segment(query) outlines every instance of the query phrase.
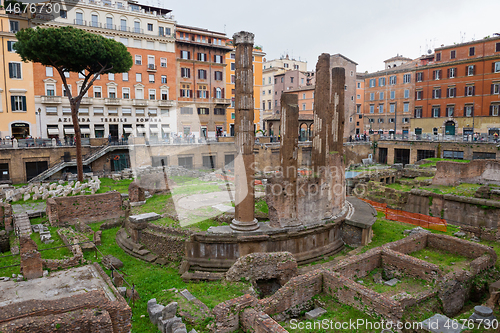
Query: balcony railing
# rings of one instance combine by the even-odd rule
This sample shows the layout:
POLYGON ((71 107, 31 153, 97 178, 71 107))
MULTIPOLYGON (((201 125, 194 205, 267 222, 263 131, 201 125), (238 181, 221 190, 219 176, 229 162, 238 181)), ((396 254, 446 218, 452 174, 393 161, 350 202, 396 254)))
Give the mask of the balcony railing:
POLYGON ((227 104, 227 105, 231 104, 231 100, 229 99, 218 98, 214 98, 214 103, 219 104, 227 104))
POLYGON ((41 102, 44 104, 58 104, 62 102, 62 97, 60 96, 41 96, 41 102))
POLYGON ((159 100, 159 106, 168 107, 170 107, 174 105, 174 101, 172 100, 159 100))
POLYGON ((147 106, 148 104, 148 100, 142 99, 134 99, 133 102, 133 106, 147 106))
POLYGON ((155 64, 148 64, 147 71, 150 72, 156 72, 157 70, 157 68, 155 64))
POLYGON ((92 98, 88 97, 83 97, 81 100, 80 104, 83 105, 87 105, 92 104, 92 98))
POLYGON ((119 105, 121 104, 121 100, 117 98, 106 98, 104 102, 105 105, 119 105))

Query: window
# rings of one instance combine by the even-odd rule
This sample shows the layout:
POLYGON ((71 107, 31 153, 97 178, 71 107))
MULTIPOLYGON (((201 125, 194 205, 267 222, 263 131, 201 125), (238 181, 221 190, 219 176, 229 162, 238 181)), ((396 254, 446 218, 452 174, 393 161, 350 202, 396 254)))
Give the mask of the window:
POLYGON ((492 72, 497 73, 499 73, 500 71, 500 62, 495 62, 493 63, 492 64, 492 72))
POLYGON ((223 57, 220 55, 214 55, 214 62, 217 63, 223 63, 223 57))
POLYGON ((406 101, 403 105, 403 112, 409 112, 409 103, 407 102, 406 101))
POLYGON ((134 39, 134 47, 139 48, 143 47, 142 46, 142 40, 140 40, 134 39))
POLYGON ((198 78, 201 79, 207 79, 207 71, 203 69, 199 69, 198 72, 198 78))
POLYGON ((403 119, 402 117, 402 121, 404 124, 408 124, 410 122, 410 118, 406 117, 404 117, 403 119))
POLYGON ((67 19, 67 11, 65 10, 60 10, 60 13, 59 14, 62 19, 67 19))
POLYGON ((128 72, 124 72, 123 74, 122 72, 122 80, 124 81, 128 81, 129 79, 129 77, 128 72))
POLYGON ((446 116, 449 117, 453 117, 454 113, 454 106, 447 106, 446 111, 446 116))
POLYGON ((135 55, 135 64, 138 65, 142 65, 142 56, 140 55, 135 55))
POLYGON ((405 89, 404 92, 404 98, 409 98, 410 92, 410 90, 409 89, 405 89))
POLYGON ((395 85, 397 81, 397 77, 395 74, 394 76, 390 76, 389 80, 389 84, 391 85, 395 85))
POLYGON ((108 73, 108 78, 110 81, 114 81, 115 79, 115 74, 113 73, 108 73))
POLYGON ((122 98, 125 99, 130 99, 130 88, 126 87, 125 87, 123 88, 122 89, 122 98))
POLYGON ((304 102, 302 105, 302 110, 306 110, 306 105, 304 102))
POLYGON ((436 53, 436 59, 434 60, 438 61, 441 61, 441 53, 436 53))
POLYGON ((167 66, 167 58, 160 58, 160 67, 166 68, 167 66))
POLYGON ((77 11, 76 16, 75 24, 79 25, 83 25, 83 14, 82 12, 78 12, 77 11))
POLYGON ((223 73, 220 71, 215 71, 214 74, 214 79, 218 81, 221 81, 223 78, 223 73))
POLYGON ((170 99, 168 97, 168 90, 164 89, 162 89, 161 92, 161 100, 166 100, 170 99))
POLYGON ((153 31, 153 24, 149 23, 148 22, 147 27, 148 31, 153 31))
POLYGON ((20 22, 16 21, 11 20, 10 23, 10 32, 15 33, 17 33, 19 30, 19 23, 20 22))
POLYGON ((379 118, 378 121, 378 123, 384 123, 384 119, 383 118, 379 118))
POLYGON ((456 68, 448 68, 447 70, 448 76, 448 78, 455 78, 456 76, 456 68))
POLYGON ((231 119, 235 119, 235 113, 233 113, 235 112, 231 113, 231 119))
POLYGON ((113 18, 111 17, 106 17, 106 28, 109 29, 113 29, 113 18))
POLYGON ((469 56, 474 56, 475 54, 475 47, 470 47, 469 50, 469 56))
POLYGON ((26 104, 26 96, 11 96, 11 110, 14 111, 27 111, 26 104))
POLYGON ((120 22, 120 30, 123 31, 127 31, 127 20, 125 19, 121 19, 120 22))
POLYGON ((383 78, 379 78, 379 85, 380 87, 385 86, 386 81, 385 77, 381 77, 383 78))
POLYGON ((464 116, 467 117, 471 117, 473 116, 474 106, 472 105, 466 105, 464 108, 464 116))
POLYGON ((222 98, 222 89, 218 87, 215 90, 215 98, 220 98, 218 99, 222 98))
POLYGON ((357 88, 360 89, 361 87, 361 83, 359 82, 357 82, 357 88))
POLYGON ((160 110, 161 116, 165 117, 169 117, 170 113, 170 110, 168 109, 162 109, 160 110))
POLYGON ((142 82, 142 74, 140 73, 136 73, 136 82, 142 82))
POLYGON ((379 113, 383 113, 384 111, 384 105, 382 104, 380 104, 378 108, 379 112, 379 113))
POLYGON ((440 80, 442 78, 441 74, 441 70, 434 70, 433 73, 433 79, 436 80, 440 80))
POLYGON ((210 97, 208 95, 207 86, 203 85, 199 85, 198 88, 198 98, 206 98, 210 97))
POLYGON ((155 78, 154 74, 150 74, 148 75, 149 79, 149 83, 155 83, 155 78))
POLYGON ((372 113, 373 115, 374 111, 374 105, 370 105, 370 113, 372 113))
POLYGON ((411 81, 411 74, 404 74, 403 79, 403 83, 410 83, 411 81))
POLYGON ((7 41, 8 51, 11 52, 15 52, 15 51, 13 47, 15 43, 15 41, 7 41))
POLYGON ((422 100, 423 96, 423 92, 422 90, 418 90, 415 92, 416 98, 414 99, 418 100, 422 100))
POLYGON ((415 116, 413 117, 418 118, 422 118, 422 108, 415 108, 415 116))
POLYGON ((389 118, 389 123, 394 123, 394 118, 389 118))
POLYGON ((471 85, 470 86, 466 86, 465 89, 465 96, 474 96, 475 94, 475 86, 471 85))
POLYGON ((379 100, 383 100, 384 98, 384 92, 379 92, 379 100))
POLYGON ((369 83, 369 87, 375 87, 376 83, 376 79, 370 79, 369 83))
POLYGON ((144 90, 141 88, 136 88, 135 91, 135 99, 142 99, 140 100, 144 99, 144 90))
POLYGON ((108 98, 117 98, 116 93, 116 88, 114 87, 108 87, 108 98))
POLYGON ((9 64, 9 77, 12 78, 20 79, 22 78, 21 71, 21 63, 17 63, 11 62, 9 64))
POLYGON ((209 115, 209 108, 199 108, 197 109, 198 115, 209 115))
POLYGON ((162 75, 161 78, 161 82, 162 84, 166 84, 167 82, 167 76, 166 75, 162 75))
POLYGON ((231 79, 231 83, 235 83, 236 79, 235 81, 235 75, 231 75, 230 77, 231 79))
POLYGON ((423 72, 419 72, 417 73, 416 74, 416 81, 418 82, 422 82, 424 77, 423 72))
POLYGON ((91 16, 91 26, 94 27, 99 27, 98 16, 99 15, 93 14, 91 16))
POLYGON ((374 123, 374 119, 373 118, 369 118, 369 123, 374 123))
POLYGON ((450 53, 450 59, 455 59, 456 57, 456 51, 454 50, 453 49, 450 53))
POLYGON ((198 61, 207 61, 207 54, 205 53, 198 53, 198 61))
POLYGON ((291 83, 293 83, 294 77, 290 77, 291 81, 291 83))
POLYGON ((156 100, 156 89, 149 89, 149 99, 152 100, 156 100))
POLYGON ((132 111, 131 113, 131 108, 122 108, 122 114, 125 115, 131 115, 132 111))
POLYGON ((454 87, 448 87, 447 90, 447 97, 451 98, 456 97, 456 87, 452 86, 454 87))
POLYGON ((138 116, 143 116, 145 112, 144 109, 136 109, 135 113, 137 117, 138 116))
POLYGON ((156 69, 155 64, 155 57, 153 56, 148 56, 148 69, 156 70, 154 69, 156 69))
POLYGON ((499 116, 500 112, 499 113, 500 108, 500 104, 491 104, 490 107, 490 116, 499 116))
POLYGON ((500 83, 493 83, 491 86, 491 94, 500 94, 500 83))
POLYGON ((225 109, 223 108, 214 108, 214 115, 225 115, 225 109))
POLYGON ((140 28, 141 24, 140 21, 134 21, 134 32, 137 33, 141 33, 141 26, 140 28))
POLYGON ((433 106, 432 109, 432 117, 436 118, 440 117, 440 107, 438 106, 433 106))
MULTIPOLYGON (((189 98, 191 97, 191 94, 190 85, 182 85, 180 92, 180 97, 189 98)), ((182 107, 181 110, 182 112, 182 107)))
POLYGON ((181 51, 180 56, 181 54, 181 59, 188 59, 186 60, 190 59, 190 52, 188 51, 182 51, 181 49, 180 53, 181 51))
POLYGON ((356 98, 359 99, 361 99, 361 95, 359 94, 357 94, 356 98))
POLYGON ((391 104, 390 105, 390 113, 395 113, 395 109, 396 105, 393 103, 391 104))
POLYGON ((53 84, 46 84, 46 96, 55 96, 55 85, 53 84))
POLYGON ((395 91, 391 91, 390 94, 390 99, 395 99, 395 91))
POLYGON ((500 52, 500 42, 497 42, 496 45, 495 52, 500 52))
POLYGON ((432 92, 432 97, 433 99, 437 99, 441 98, 441 89, 439 88, 434 88, 432 92))
POLYGON ((181 77, 184 78, 190 78, 190 68, 181 68, 181 77))
POLYGON ((466 72, 468 76, 473 76, 475 73, 475 65, 469 65, 467 66, 466 67, 466 72))
POLYGON ((370 101, 373 101, 375 98, 375 93, 370 93, 370 101))
POLYGON ((235 63, 233 62, 231 63, 230 64, 230 70, 233 71, 235 70, 235 63))
POLYGON ((102 94, 101 87, 97 86, 94 86, 93 90, 94 92, 94 97, 97 98, 101 98, 102 96, 102 94))

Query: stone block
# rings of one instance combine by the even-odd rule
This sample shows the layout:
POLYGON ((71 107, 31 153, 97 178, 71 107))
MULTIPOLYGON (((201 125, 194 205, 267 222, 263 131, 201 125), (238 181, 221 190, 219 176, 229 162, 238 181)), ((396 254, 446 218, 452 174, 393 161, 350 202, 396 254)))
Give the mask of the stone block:
POLYGON ((180 292, 182 296, 184 296, 188 301, 192 301, 196 299, 196 297, 195 297, 186 289, 185 289, 180 292))
POLYGON ((118 287, 117 289, 120 295, 124 297, 126 297, 126 293, 127 289, 126 287, 118 287))
POLYGON ((451 319, 441 314, 437 314, 432 317, 423 321, 422 326, 425 331, 433 333, 459 333, 463 330, 461 328, 462 325, 457 323, 458 328, 452 328, 451 319))
POLYGON ((305 315, 306 319, 311 320, 316 319, 321 316, 327 312, 326 310, 320 307, 319 307, 305 313, 305 315))
POLYGON ((122 261, 117 258, 111 255, 107 255, 105 256, 104 256, 101 262, 103 265, 105 267, 110 270, 111 270, 113 266, 116 269, 121 269, 124 265, 122 261))
POLYGON ((489 285, 489 293, 492 294, 492 293, 500 290, 500 280, 497 281, 489 285))
POLYGON ((148 222, 160 219, 161 217, 161 215, 153 212, 149 213, 146 213, 137 215, 133 215, 129 217, 129 221, 133 223, 141 223, 148 222))
POLYGON ((178 304, 177 302, 174 302, 170 303, 162 309, 162 318, 164 319, 168 319, 173 318, 176 316, 178 304))
POLYGON ((148 304, 148 305, 147 309, 150 320, 155 326, 159 324, 158 323, 161 317, 162 311, 164 307, 161 305, 155 303, 151 305, 148 304))
POLYGON ((392 286, 391 287, 396 285, 399 281, 400 282, 398 279, 394 278, 388 281, 385 281, 384 284, 388 286, 392 286))

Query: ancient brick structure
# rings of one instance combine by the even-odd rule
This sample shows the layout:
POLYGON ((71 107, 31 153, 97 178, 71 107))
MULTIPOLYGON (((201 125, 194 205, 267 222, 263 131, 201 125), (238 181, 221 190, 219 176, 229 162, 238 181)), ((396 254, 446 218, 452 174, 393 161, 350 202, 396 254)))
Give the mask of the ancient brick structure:
POLYGON ((145 192, 144 188, 140 187, 137 182, 134 181, 129 185, 128 190, 129 196, 129 200, 131 203, 134 202, 141 202, 145 201, 145 192))
POLYGON ((113 191, 107 193, 91 195, 83 195, 67 197, 51 198, 47 200, 47 206, 46 210, 49 221, 53 226, 63 226, 67 224, 74 224, 77 220, 81 222, 85 223, 109 220, 115 220, 125 216, 125 212, 122 208, 122 198, 119 192, 113 191))
POLYGON ((0 203, 0 229, 6 229, 4 230, 9 231, 13 230, 13 215, 12 208, 11 204, 7 203, 0 203))
POLYGON ((36 278, 41 277, 43 273, 41 253, 37 251, 37 246, 35 242, 28 236, 20 236, 19 240, 20 248, 21 274, 28 280, 36 278))
POLYGON ((435 185, 455 186, 461 183, 469 183, 492 184, 500 185, 500 161, 496 160, 473 160, 472 162, 466 163, 442 161, 436 163, 437 171, 432 182, 435 185))
POLYGON ((57 231, 63 242, 73 254, 73 257, 65 259, 42 259, 43 267, 45 269, 55 270, 60 269, 66 269, 77 266, 85 262, 82 249, 80 245, 69 245, 76 243, 68 238, 67 235, 64 231, 64 228, 57 231))
POLYGON ((254 142, 254 109, 253 86, 253 67, 252 54, 253 50, 254 34, 242 31, 233 35, 235 49, 235 74, 236 78, 235 87, 236 92, 235 97, 235 143, 237 155, 234 161, 235 173, 235 218, 231 224, 231 229, 242 231, 250 231, 258 229, 257 219, 254 218, 254 176, 255 170, 253 170, 254 154, 253 150, 254 142))

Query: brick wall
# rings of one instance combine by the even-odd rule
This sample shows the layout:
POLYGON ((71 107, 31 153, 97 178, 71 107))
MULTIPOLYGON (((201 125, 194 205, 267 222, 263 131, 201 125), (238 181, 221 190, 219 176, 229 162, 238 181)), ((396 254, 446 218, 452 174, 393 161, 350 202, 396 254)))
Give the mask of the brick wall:
POLYGON ((140 242, 152 252, 170 260, 175 261, 180 260, 184 255, 186 241, 189 236, 189 232, 182 232, 177 229, 173 228, 160 227, 149 223, 147 228, 142 230, 140 236, 140 242))
POLYGON ((46 210, 49 221, 53 226, 62 226, 66 224, 74 224, 78 220, 85 223, 116 219, 125 216, 125 212, 122 208, 122 202, 121 193, 114 191, 102 194, 88 195, 83 195, 68 197, 51 198, 47 200, 47 206, 46 210))
POLYGON ((442 161, 436 163, 437 171, 432 183, 435 185, 455 186, 461 183, 470 183, 493 184, 500 185, 500 161, 494 160, 474 160, 469 163, 442 161))
POLYGON ((384 249, 382 253, 382 264, 384 267, 388 266, 396 268, 398 271, 402 271, 408 275, 421 278, 425 280, 430 281, 437 277, 440 272, 439 266, 414 257, 393 251, 388 249, 384 249))
POLYGON ((4 230, 9 231, 13 230, 13 213, 11 204, 5 203, 0 203, 0 229, 6 229, 4 230))
POLYGON ((445 235, 429 234, 427 244, 428 242, 428 247, 450 252, 454 253, 470 258, 475 259, 480 257, 484 254, 488 254, 492 259, 494 261, 496 261, 497 255, 495 251, 491 248, 487 246, 454 237, 445 235))
POLYGON ((381 267, 382 263, 382 259, 381 254, 382 250, 379 248, 375 248, 363 254, 356 256, 343 260, 337 265, 335 266, 334 271, 338 272, 347 278, 353 278, 355 275, 359 278, 366 276, 369 272, 378 267, 381 267))
POLYGON ((407 254, 421 250, 427 247, 427 233, 419 233, 413 236, 404 238, 400 240, 383 245, 384 248, 390 249, 394 251, 402 253, 407 254))
POLYGON ((284 333, 288 332, 267 314, 256 310, 252 308, 245 309, 241 315, 240 324, 244 331, 250 331, 256 333, 284 333))

